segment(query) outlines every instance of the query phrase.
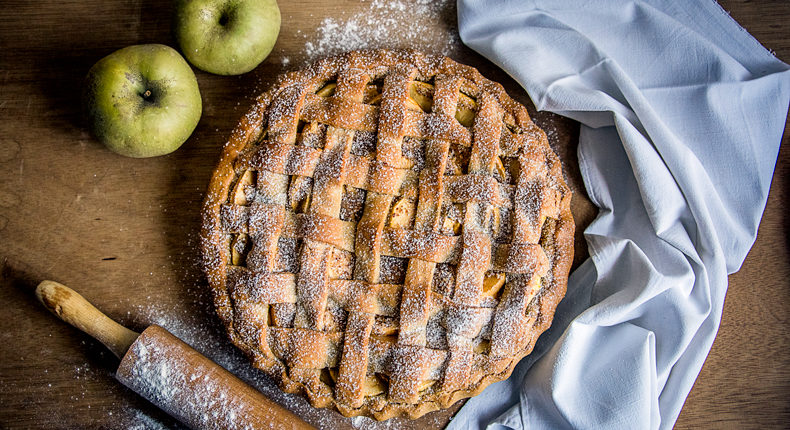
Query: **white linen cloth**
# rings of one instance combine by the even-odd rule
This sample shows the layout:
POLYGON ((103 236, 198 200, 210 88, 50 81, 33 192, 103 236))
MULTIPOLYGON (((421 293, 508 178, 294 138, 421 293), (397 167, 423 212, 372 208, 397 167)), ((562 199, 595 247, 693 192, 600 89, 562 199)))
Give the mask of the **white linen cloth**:
POLYGON ((582 122, 578 152, 581 171, 589 196, 601 212, 585 232, 591 257, 571 275, 567 296, 559 306, 553 327, 540 338, 534 353, 519 364, 510 379, 493 385, 467 403, 449 425, 449 429, 488 428, 538 429, 579 428, 601 429, 671 428, 712 345, 720 320, 729 274, 738 270, 753 243, 768 194, 790 99, 790 69, 765 49, 711 0, 599 1, 506 0, 490 1, 458 0, 459 31, 463 42, 504 69, 527 90, 536 107, 570 117, 582 122))

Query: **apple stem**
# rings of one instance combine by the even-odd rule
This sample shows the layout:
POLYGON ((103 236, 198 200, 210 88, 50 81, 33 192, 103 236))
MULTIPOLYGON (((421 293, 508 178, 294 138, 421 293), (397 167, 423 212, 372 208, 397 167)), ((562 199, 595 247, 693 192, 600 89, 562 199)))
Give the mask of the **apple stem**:
POLYGON ((150 97, 152 93, 151 92, 150 90, 146 90, 143 94, 143 97, 146 99, 150 97))

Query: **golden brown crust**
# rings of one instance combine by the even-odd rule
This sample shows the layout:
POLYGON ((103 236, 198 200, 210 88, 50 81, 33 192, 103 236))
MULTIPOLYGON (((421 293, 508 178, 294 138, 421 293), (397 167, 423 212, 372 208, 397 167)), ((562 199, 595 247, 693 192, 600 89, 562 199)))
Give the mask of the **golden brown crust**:
POLYGON ((283 391, 304 393, 315 407, 334 407, 347 416, 366 415, 381 420, 396 416, 415 418, 481 392, 489 384, 507 378, 517 362, 531 351, 538 336, 549 327, 557 305, 564 295, 572 257, 574 225, 570 210, 571 193, 563 179, 560 162, 548 146, 545 133, 533 124, 525 108, 507 95, 501 86, 482 77, 477 70, 446 58, 409 51, 357 51, 320 61, 303 70, 283 75, 269 92, 262 94, 231 135, 210 182, 204 206, 201 240, 205 271, 214 294, 216 309, 233 342, 253 359, 254 364, 279 381, 283 391))

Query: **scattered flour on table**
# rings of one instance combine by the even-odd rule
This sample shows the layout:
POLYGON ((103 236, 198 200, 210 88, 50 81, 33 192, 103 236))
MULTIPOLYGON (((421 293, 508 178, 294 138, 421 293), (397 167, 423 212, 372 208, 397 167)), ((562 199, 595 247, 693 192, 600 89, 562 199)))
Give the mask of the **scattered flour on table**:
MULTIPOLYGON (((326 17, 316 30, 316 40, 306 40, 304 53, 309 61, 330 55, 358 49, 373 48, 413 48, 427 52, 448 55, 461 44, 457 29, 455 0, 373 0, 369 2, 363 2, 367 7, 353 15, 346 17, 326 17)), ((304 39, 308 38, 307 34, 303 34, 304 39)))
POLYGON ((352 427, 356 429, 363 430, 382 430, 397 429, 401 427, 401 423, 397 420, 393 419, 381 422, 375 420, 367 417, 362 416, 358 416, 350 419, 352 427))
POLYGON ((135 422, 130 424, 129 430, 169 430, 167 426, 155 418, 152 417, 140 410, 136 410, 134 414, 135 422))

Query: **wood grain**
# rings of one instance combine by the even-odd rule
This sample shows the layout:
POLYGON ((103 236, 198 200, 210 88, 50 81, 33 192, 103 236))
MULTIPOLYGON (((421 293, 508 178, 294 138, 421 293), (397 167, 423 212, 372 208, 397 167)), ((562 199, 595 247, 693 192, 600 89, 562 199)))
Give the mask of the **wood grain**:
MULTIPOLYGON (((197 130, 182 148, 168 156, 143 160, 123 158, 106 150, 89 135, 78 113, 82 78, 96 60, 123 46, 142 43, 174 43, 169 30, 171 10, 168 1, 69 0, 36 2, 5 1, 0 13, 0 284, 0 428, 181 428, 174 420, 115 381, 111 375, 119 363, 100 343, 54 319, 36 300, 33 291, 40 279, 53 279, 78 288, 85 297, 116 321, 138 331, 157 322, 312 424, 324 428, 350 428, 355 423, 334 412, 310 408, 302 398, 282 394, 230 346, 214 314, 207 287, 196 261, 200 201, 224 140, 257 93, 264 90, 285 67, 282 62, 287 56, 291 68, 304 62, 304 48, 324 18, 348 16, 368 6, 352 0, 320 1, 280 1, 284 26, 272 56, 252 73, 238 77, 219 77, 196 71, 205 108, 197 130)), ((787 352, 790 341, 790 258, 787 223, 789 158, 786 135, 757 242, 740 272, 732 276, 719 336, 678 421, 677 428, 722 427, 781 427, 790 421, 790 358, 787 352)), ((578 124, 551 114, 535 113, 525 93, 505 73, 470 50, 459 46, 450 56, 479 68, 486 77, 502 83, 513 97, 528 105, 537 122, 549 130, 576 194, 573 204, 578 226, 586 226, 596 214, 581 186, 576 157, 578 124)), ((723 1, 724 8, 782 60, 790 60, 790 4, 784 1, 762 2, 723 1)), ((438 428, 445 425, 460 403, 448 411, 433 413, 416 422, 398 421, 390 425, 407 428, 438 428)), ((431 31, 454 32, 453 13, 431 31)), ((577 237, 577 263, 587 256, 581 233, 577 237)))

